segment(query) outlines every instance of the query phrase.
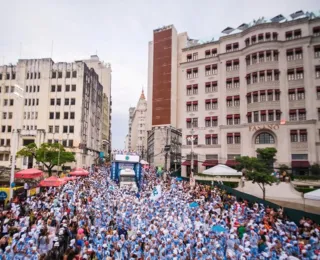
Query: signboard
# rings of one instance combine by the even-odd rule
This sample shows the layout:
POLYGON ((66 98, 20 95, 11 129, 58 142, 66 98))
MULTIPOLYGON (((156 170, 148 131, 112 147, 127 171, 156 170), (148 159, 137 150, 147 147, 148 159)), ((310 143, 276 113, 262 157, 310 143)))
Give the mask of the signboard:
POLYGON ((2 191, 0 191, 0 200, 6 200, 8 196, 6 192, 2 191))
POLYGON ((269 124, 267 125, 255 125, 249 126, 249 131, 267 130, 277 130, 279 129, 279 125, 277 124, 269 124))
POLYGON ((115 157, 115 161, 131 162, 133 162, 138 163, 139 161, 139 156, 135 155, 128 155, 116 154, 115 157))
POLYGON ((119 169, 134 169, 134 164, 130 163, 119 163, 119 169))

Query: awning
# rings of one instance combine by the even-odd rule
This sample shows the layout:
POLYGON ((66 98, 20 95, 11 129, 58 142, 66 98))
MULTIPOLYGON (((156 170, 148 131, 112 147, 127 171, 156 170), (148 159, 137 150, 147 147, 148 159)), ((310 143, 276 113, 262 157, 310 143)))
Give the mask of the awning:
POLYGON ((237 165, 239 163, 234 160, 227 160, 225 164, 226 165, 232 167, 237 165))
POLYGON ((41 170, 32 168, 30 169, 28 169, 17 172, 14 177, 16 178, 25 179, 33 179, 38 178, 43 176, 43 172, 41 170))
POLYGON ((76 170, 78 171, 74 171, 70 172, 70 175, 73 176, 88 176, 89 174, 89 172, 84 170, 80 171, 82 170, 76 170))
POLYGON ((205 160, 202 165, 205 166, 214 166, 218 164, 218 160, 205 160))
POLYGON ((292 161, 291 164, 292 168, 306 168, 310 167, 310 165, 309 161, 292 161))
MULTIPOLYGON (((191 166, 191 160, 187 160, 185 161, 180 165, 187 166, 191 166)), ((194 160, 194 165, 197 165, 198 163, 198 161, 196 160, 194 160)))

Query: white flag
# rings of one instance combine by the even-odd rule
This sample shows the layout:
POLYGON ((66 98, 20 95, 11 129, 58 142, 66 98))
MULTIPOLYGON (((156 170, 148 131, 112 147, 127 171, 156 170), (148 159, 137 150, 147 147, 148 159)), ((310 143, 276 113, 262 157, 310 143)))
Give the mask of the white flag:
POLYGON ((150 199, 154 200, 158 200, 162 195, 162 192, 161 185, 158 185, 155 187, 154 188, 151 195, 150 199))

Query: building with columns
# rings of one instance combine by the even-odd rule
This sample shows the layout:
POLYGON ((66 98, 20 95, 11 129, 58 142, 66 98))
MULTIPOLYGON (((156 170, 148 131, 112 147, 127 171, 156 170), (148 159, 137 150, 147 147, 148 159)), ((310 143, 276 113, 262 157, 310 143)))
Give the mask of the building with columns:
MULTIPOLYGON (((76 162, 69 165, 70 167, 79 166, 88 166, 96 162, 100 152, 104 150, 103 139, 110 139, 110 133, 111 103, 110 91, 106 91, 111 85, 102 85, 99 79, 104 78, 103 73, 99 76, 94 68, 83 61, 77 61, 70 63, 63 62, 55 63, 50 59, 24 59, 18 61, 17 65, 0 66, 0 127, 0 166, 9 167, 11 155, 14 151, 19 150, 24 146, 34 142, 38 145, 45 142, 60 142, 66 149, 75 153, 76 162)), ((16 163, 17 168, 29 168, 34 167, 36 162, 29 158, 19 158, 16 163)), ((99 62, 95 56, 93 63, 99 62)), ((106 66, 111 73, 110 65, 106 66)))
MULTIPOLYGON (((306 171, 310 165, 320 161, 320 100, 320 17, 314 13, 298 11, 287 17, 278 15, 269 20, 261 19, 235 27, 228 27, 222 31, 219 38, 204 42, 190 39, 186 33, 177 34, 173 26, 160 29, 166 42, 170 42, 170 55, 151 49, 162 42, 154 36, 154 41, 149 49, 149 67, 155 67, 156 62, 150 62, 157 54, 171 61, 170 73, 164 73, 163 69, 156 70, 153 74, 149 73, 149 87, 151 101, 148 119, 153 121, 164 120, 161 115, 157 119, 157 113, 165 113, 160 104, 166 107, 174 103, 170 111, 175 122, 171 125, 182 130, 182 175, 190 174, 191 134, 194 138, 194 164, 195 172, 200 172, 219 163, 234 166, 236 155, 256 156, 256 148, 274 147, 278 150, 275 167, 285 163, 298 174, 306 171), (162 86, 169 75, 171 79, 171 102, 162 102, 152 91, 162 91, 155 88, 156 82, 162 86), (166 78, 158 76, 157 71, 166 78)), ((163 46, 167 50, 169 46, 163 46)))

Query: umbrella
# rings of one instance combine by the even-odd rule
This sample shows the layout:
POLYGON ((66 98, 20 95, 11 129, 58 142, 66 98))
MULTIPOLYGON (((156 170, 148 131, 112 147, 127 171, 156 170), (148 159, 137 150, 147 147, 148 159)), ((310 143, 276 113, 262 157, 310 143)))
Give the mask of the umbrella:
POLYGON ((219 225, 215 225, 217 226, 213 226, 211 230, 214 232, 219 233, 227 231, 226 230, 223 226, 219 225))
POLYGON ((66 183, 65 181, 55 176, 51 176, 51 177, 45 179, 41 181, 39 185, 42 187, 58 187, 66 183))
POLYGON ((189 204, 190 209, 191 208, 195 208, 200 206, 199 205, 197 202, 193 202, 189 204))
POLYGON ((89 172, 82 169, 83 170, 76 170, 69 173, 71 176, 88 176, 89 174, 89 172))
POLYGON ((43 176, 43 172, 41 170, 33 168, 29 169, 27 169, 20 171, 16 173, 15 174, 15 178, 26 179, 31 179, 38 178, 43 176))
POLYGON ((182 178, 181 177, 177 177, 176 180, 178 181, 182 181, 182 178))
POLYGON ((78 179, 74 176, 70 177, 66 177, 60 178, 64 181, 72 181, 78 179))

